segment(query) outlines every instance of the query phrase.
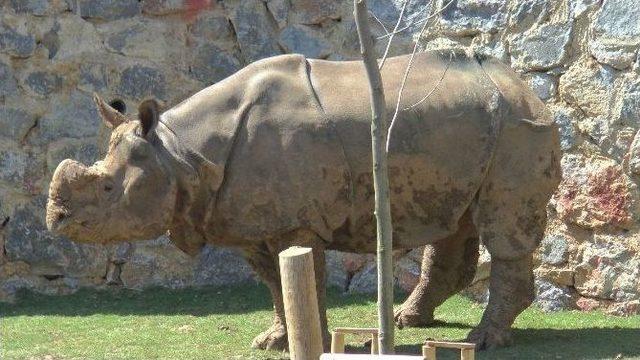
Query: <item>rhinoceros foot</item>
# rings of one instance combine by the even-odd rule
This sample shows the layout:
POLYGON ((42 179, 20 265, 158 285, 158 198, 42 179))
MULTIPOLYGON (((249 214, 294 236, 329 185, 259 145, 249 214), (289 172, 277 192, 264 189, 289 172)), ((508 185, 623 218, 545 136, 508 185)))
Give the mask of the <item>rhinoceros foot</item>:
POLYGON ((426 327, 433 324, 434 322, 433 314, 432 313, 419 308, 418 306, 407 306, 405 303, 402 307, 395 311, 394 317, 396 325, 399 329, 406 327, 426 327))
POLYGON ((499 347, 503 347, 511 345, 513 341, 510 329, 498 328, 494 326, 481 324, 471 331, 467 337, 466 341, 476 344, 476 350, 494 349, 499 347))
POLYGON ((265 350, 277 350, 279 351, 287 349, 288 344, 287 337, 286 326, 279 324, 273 324, 270 328, 259 335, 253 339, 252 346, 253 348, 265 350))

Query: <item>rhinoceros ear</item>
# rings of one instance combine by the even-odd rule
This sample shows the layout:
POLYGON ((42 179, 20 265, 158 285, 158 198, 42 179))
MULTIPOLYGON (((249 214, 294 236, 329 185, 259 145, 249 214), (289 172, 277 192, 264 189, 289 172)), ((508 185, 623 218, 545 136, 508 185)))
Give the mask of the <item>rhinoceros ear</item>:
POLYGON ((141 123, 142 127, 142 135, 145 136, 156 126, 159 120, 159 105, 156 100, 150 99, 142 102, 139 107, 138 112, 139 119, 141 123))
MULTIPOLYGON (((94 93, 94 101, 96 104, 99 113, 101 117, 105 123, 109 128, 114 129, 121 124, 128 121, 126 116, 108 104, 103 101, 98 95, 94 93)), ((114 103, 114 105, 124 111, 124 103, 120 101, 114 103)))

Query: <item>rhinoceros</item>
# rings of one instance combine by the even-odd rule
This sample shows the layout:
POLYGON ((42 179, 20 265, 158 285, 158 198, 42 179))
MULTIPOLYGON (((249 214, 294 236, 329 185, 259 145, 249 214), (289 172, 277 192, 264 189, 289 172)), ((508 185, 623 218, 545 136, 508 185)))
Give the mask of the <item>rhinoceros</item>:
MULTIPOLYGON (((154 238, 167 233, 178 248, 196 255, 205 244, 238 248, 270 290, 275 308, 274 325, 254 339, 255 348, 279 349, 287 347, 286 326, 277 260, 279 252, 293 245, 313 248, 320 316, 327 345, 325 302, 325 249, 371 254, 376 248, 373 202, 369 91, 363 62, 314 60, 294 53, 260 60, 163 112, 154 99, 140 103, 137 116, 127 115, 95 96, 100 116, 112 131, 106 156, 89 167, 67 158, 56 168, 50 185, 46 219, 48 229, 80 242, 105 243, 154 238)), ((543 104, 511 69, 492 58, 459 52, 427 52, 416 55, 401 97, 399 115, 390 135, 388 154, 394 249, 410 249, 426 245, 419 283, 394 316, 398 326, 422 326, 432 324, 434 309, 473 280, 481 240, 492 256, 489 303, 479 324, 467 337, 481 348, 501 346, 511 343, 510 327, 517 315, 531 304, 534 294, 532 254, 542 238, 546 223, 546 205, 561 179, 559 133, 543 104)), ((389 58, 381 71, 389 112, 393 112, 409 56, 389 58)))

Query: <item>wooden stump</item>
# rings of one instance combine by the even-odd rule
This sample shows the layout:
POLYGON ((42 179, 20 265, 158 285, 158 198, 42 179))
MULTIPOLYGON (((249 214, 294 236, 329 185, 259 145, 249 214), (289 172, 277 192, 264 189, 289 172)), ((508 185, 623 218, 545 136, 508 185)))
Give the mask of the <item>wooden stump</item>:
POLYGON ((323 352, 321 327, 318 306, 312 248, 292 247, 279 253, 280 272, 290 354, 292 360, 317 360, 323 352))

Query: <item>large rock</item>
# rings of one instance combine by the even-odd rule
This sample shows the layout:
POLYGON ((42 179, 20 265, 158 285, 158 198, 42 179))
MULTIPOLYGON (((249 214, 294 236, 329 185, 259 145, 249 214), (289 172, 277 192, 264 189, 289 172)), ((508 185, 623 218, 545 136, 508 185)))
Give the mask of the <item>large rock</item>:
POLYGON ((522 32, 542 22, 546 18, 548 17, 551 11, 552 0, 520 0, 522 1, 511 2, 508 23, 510 32, 522 32))
POLYGON ((558 105, 552 104, 547 107, 553 115, 555 123, 559 126, 560 134, 560 140, 561 150, 566 151, 572 149, 578 140, 578 135, 574 124, 580 119, 578 112, 574 109, 558 105))
POLYGON ((536 288, 536 295, 534 303, 544 311, 555 311, 571 309, 575 308, 575 300, 568 289, 559 287, 549 282, 542 280, 536 280, 535 284, 536 288))
POLYGON ((62 87, 63 83, 63 78, 55 72, 45 71, 35 71, 29 74, 28 74, 24 81, 28 88, 35 93, 39 95, 46 96, 58 90, 62 87))
MULTIPOLYGON (((598 236, 593 243, 585 243, 582 255, 582 262, 576 267, 575 282, 575 289, 582 295, 587 297, 620 301, 637 300, 640 296, 640 256, 625 246, 624 242, 620 238, 612 236, 598 236)), ((638 241, 631 237, 630 241, 638 241)))
POLYGON ((572 27, 570 23, 550 23, 532 29, 524 33, 515 35, 511 39, 511 53, 512 63, 516 68, 528 71, 539 71, 551 69, 562 65, 567 56, 567 50, 571 37, 572 27))
MULTIPOLYGON (((507 22, 506 6, 507 0, 458 0, 453 2, 442 11, 440 24, 443 26, 445 33, 462 36, 466 36, 481 33, 494 33, 504 28, 507 22)), ((436 4, 438 9, 443 8, 450 0, 438 0, 436 4)))
POLYGON ((0 136, 11 139, 17 143, 23 141, 32 127, 35 125, 36 117, 32 114, 20 109, 0 105, 0 136))
POLYGON ((541 259, 544 264, 555 265, 561 265, 568 260, 569 252, 569 242, 565 236, 558 234, 552 234, 544 237, 541 243, 539 250, 541 254, 541 259))
POLYGON ((330 250, 325 252, 326 272, 326 276, 327 286, 333 287, 337 288, 342 291, 346 291, 348 287, 350 274, 346 271, 343 265, 343 259, 346 254, 341 252, 330 250))
POLYGON ((249 266, 241 255, 233 250, 206 246, 195 260, 197 264, 194 271, 194 285, 205 285, 224 286, 235 285, 253 281, 255 275, 249 266))
POLYGON ((107 67, 105 64, 89 62, 83 62, 79 68, 78 88, 79 88, 88 92, 102 92, 107 89, 108 81, 107 67))
POLYGON ((212 44, 203 44, 193 51, 193 57, 191 61, 190 67, 193 77, 207 85, 215 83, 233 74, 241 68, 240 61, 228 52, 212 44))
POLYGON ((39 194, 41 190, 41 180, 44 176, 43 167, 43 159, 35 154, 24 151, 20 149, 10 149, 0 150, 0 180, 10 184, 12 191, 19 191, 31 195, 39 194))
POLYGON ((103 41, 93 24, 75 15, 65 15, 57 18, 54 30, 56 35, 53 41, 56 49, 55 53, 50 55, 53 59, 62 61, 77 58, 84 61, 88 59, 100 59, 104 56, 98 55, 103 49, 103 41))
POLYGON ((290 0, 290 12, 293 23, 304 24, 319 24, 324 21, 331 19, 336 19, 341 16, 338 12, 340 4, 338 1, 310 0, 290 0))
POLYGON ((229 39, 232 35, 230 20, 226 17, 216 13, 204 12, 196 18, 196 19, 189 29, 192 35, 199 39, 204 43, 210 44, 213 41, 223 39, 229 39))
POLYGON ((92 18, 104 20, 112 20, 131 17, 138 15, 141 11, 141 1, 137 0, 112 0, 108 1, 98 0, 67 0, 73 12, 85 18, 92 18))
POLYGON ((17 91, 17 83, 15 79, 14 73, 10 65, 5 63, 0 59, 0 98, 13 94, 17 91))
POLYGON ((93 99, 90 95, 82 92, 77 91, 67 95, 58 95, 52 99, 47 113, 40 119, 39 126, 39 143, 47 143, 64 137, 73 138, 79 138, 94 137, 98 135, 101 121, 96 109, 93 99))
POLYGON ((34 274, 53 276, 104 276, 107 262, 107 253, 103 247, 98 245, 85 245, 72 242, 68 239, 52 235, 43 224, 46 198, 39 196, 30 204, 18 207, 15 211, 8 225, 5 249, 9 261, 22 261, 29 264, 34 274))
POLYGON ((62 160, 70 158, 87 165, 91 164, 100 158, 100 153, 97 144, 97 139, 94 138, 77 140, 75 139, 65 139, 49 144, 47 150, 47 169, 52 174, 56 167, 62 160))
POLYGON ((556 79, 554 76, 544 73, 533 72, 529 74, 526 78, 527 82, 531 88, 541 100, 548 100, 552 98, 556 95, 557 90, 556 79))
POLYGON ((640 8, 636 0, 618 0, 616 1, 605 1, 596 16, 591 29, 592 38, 589 42, 589 47, 592 54, 598 61, 620 69, 625 69, 632 65, 635 59, 635 55, 640 45, 640 8))
POLYGON ((186 44, 185 33, 186 27, 184 24, 178 25, 172 25, 175 23, 156 21, 144 18, 134 18, 115 21, 110 23, 106 26, 101 27, 100 31, 105 38, 105 44, 110 51, 133 58, 141 58, 157 62, 162 62, 177 65, 183 63, 184 53, 187 51, 183 45, 186 44))
POLYGON ((556 209, 560 219, 566 222, 577 224, 585 228, 593 229, 607 226, 627 228, 632 220, 632 214, 636 207, 638 194, 629 177, 625 175, 621 166, 612 160, 601 157, 589 158, 580 155, 566 154, 561 162, 564 177, 557 192, 554 196, 556 209))
POLYGON ((37 16, 45 16, 52 6, 51 1, 47 0, 9 0, 8 4, 16 13, 20 13, 29 14, 37 16))
POLYGON ((618 75, 615 71, 610 68, 604 67, 590 60, 584 60, 574 64, 569 70, 560 77, 559 84, 559 93, 563 100, 570 104, 574 104, 578 107, 588 116, 594 117, 601 115, 608 115, 610 105, 612 101, 614 83, 618 75))
POLYGON ((309 58, 318 59, 322 59, 328 57, 332 51, 331 44, 326 40, 321 32, 304 25, 292 25, 287 27, 280 33, 279 42, 287 52, 303 54, 309 58))
POLYGON ((36 40, 34 35, 28 32, 27 26, 25 20, 12 18, 13 19, 0 18, 0 53, 5 53, 18 58, 26 58, 32 55, 36 47, 36 40))
POLYGON ((139 101, 152 96, 158 99, 165 99, 166 93, 166 84, 164 72, 159 68, 143 65, 133 65, 124 69, 120 76, 120 81, 118 87, 118 93, 126 96, 132 99, 139 101))
POLYGON ((276 30, 266 6, 262 1, 254 0, 246 0, 239 3, 234 11, 232 19, 236 33, 238 44, 246 62, 249 63, 264 58, 280 54, 281 52, 278 46, 276 38, 276 30))
POLYGON ((350 282, 348 291, 351 293, 369 294, 373 294, 377 292, 377 267, 375 263, 369 263, 359 272, 354 275, 350 282))

